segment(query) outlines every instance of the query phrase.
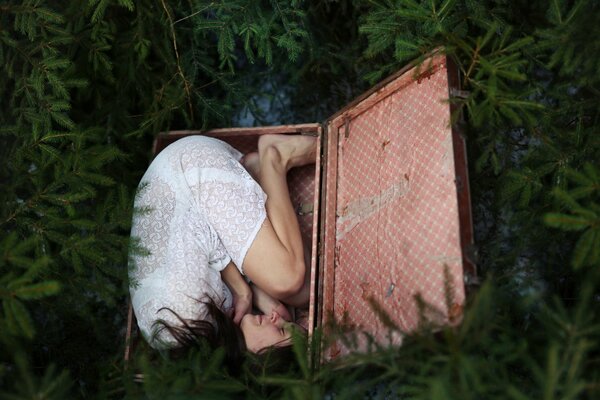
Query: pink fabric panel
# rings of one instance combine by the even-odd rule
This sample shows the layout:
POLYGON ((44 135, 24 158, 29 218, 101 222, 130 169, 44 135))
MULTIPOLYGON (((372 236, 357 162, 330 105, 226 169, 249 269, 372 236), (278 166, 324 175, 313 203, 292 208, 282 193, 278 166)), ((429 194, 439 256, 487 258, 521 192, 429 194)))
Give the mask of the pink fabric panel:
MULTIPOLYGON (((401 331, 412 331, 418 327, 419 317, 415 296, 419 294, 431 307, 425 314, 438 324, 450 323, 448 315, 464 303, 463 271, 452 137, 449 120, 447 71, 443 65, 433 75, 416 82, 411 70, 398 78, 403 81, 400 89, 350 120, 339 128, 337 176, 328 180, 328 186, 337 183, 335 231, 335 249, 327 248, 325 252, 336 252, 337 261, 329 283, 333 285, 333 301, 324 303, 325 312, 332 311, 337 319, 347 316, 347 321, 372 334, 378 342, 400 344, 402 335, 389 335, 389 330, 382 325, 367 302, 368 297, 381 304, 401 331), (446 283, 451 285, 450 304, 446 304, 446 283), (445 267, 449 273, 449 281, 445 274, 445 267)), ((336 348, 325 357, 331 358, 344 353, 343 349, 336 348)), ((366 346, 364 336, 359 342, 359 348, 366 346)), ((331 234, 333 227, 327 226, 327 234, 331 234)))

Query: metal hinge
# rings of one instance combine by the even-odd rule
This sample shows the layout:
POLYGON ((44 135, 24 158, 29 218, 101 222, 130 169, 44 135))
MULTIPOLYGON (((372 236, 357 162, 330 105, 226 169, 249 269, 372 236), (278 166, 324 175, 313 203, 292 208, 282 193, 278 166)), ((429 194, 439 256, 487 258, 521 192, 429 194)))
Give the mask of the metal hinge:
POLYGON ((471 92, 470 91, 455 89, 457 88, 450 88, 450 96, 464 99, 468 98, 471 94, 471 92))
POLYGON ((472 275, 468 274, 465 274, 464 277, 464 281, 465 285, 470 286, 480 286, 482 282, 481 283, 481 279, 477 276, 472 275))
POLYGON ((338 245, 336 245, 334 249, 334 268, 337 268, 339 264, 339 256, 340 246, 338 245))
POLYGON ((300 216, 306 215, 308 214, 312 214, 314 210, 314 205, 311 201, 311 203, 305 203, 299 204, 296 210, 296 213, 300 216))
POLYGON ((344 137, 347 139, 349 136, 350 131, 349 130, 349 126, 350 118, 347 116, 345 116, 344 119, 344 137))

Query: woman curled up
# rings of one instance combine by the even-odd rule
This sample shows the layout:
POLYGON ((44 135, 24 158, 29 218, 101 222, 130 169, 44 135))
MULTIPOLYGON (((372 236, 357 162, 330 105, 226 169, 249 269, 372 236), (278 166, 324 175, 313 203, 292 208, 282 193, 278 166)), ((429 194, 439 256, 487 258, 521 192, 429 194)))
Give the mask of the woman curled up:
POLYGON ((262 135, 258 142, 258 151, 244 155, 223 141, 203 136, 191 136, 178 140, 163 150, 153 161, 141 180, 136 199, 131 234, 138 251, 132 252, 130 266, 130 290, 133 307, 141 333, 153 348, 182 350, 205 341, 214 346, 224 346, 230 371, 238 368, 247 351, 256 354, 289 347, 294 326, 286 305, 301 307, 308 302, 309 290, 304 249, 297 218, 290 199, 286 177, 289 169, 316 162, 316 137, 295 135, 262 135))

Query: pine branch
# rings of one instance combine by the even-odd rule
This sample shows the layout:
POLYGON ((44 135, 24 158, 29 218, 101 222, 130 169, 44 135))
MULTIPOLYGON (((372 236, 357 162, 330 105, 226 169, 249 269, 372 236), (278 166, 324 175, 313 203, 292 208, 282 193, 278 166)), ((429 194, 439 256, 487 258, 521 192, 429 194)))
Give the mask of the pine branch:
POLYGON ((161 0, 161 4, 169 22, 172 39, 173 47, 175 54, 177 63, 177 67, 178 73, 182 80, 186 94, 188 102, 188 108, 190 117, 193 122, 194 119, 193 108, 191 102, 191 88, 189 83, 185 76, 181 67, 179 53, 177 46, 177 42, 174 28, 174 24, 170 13, 164 0, 161 0))

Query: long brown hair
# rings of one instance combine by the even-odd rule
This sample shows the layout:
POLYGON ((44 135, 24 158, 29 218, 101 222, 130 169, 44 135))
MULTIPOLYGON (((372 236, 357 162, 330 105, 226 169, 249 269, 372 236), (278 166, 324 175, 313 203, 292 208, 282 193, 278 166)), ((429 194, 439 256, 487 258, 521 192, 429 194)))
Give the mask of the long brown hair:
POLYGON ((226 313, 222 311, 222 304, 218 305, 212 297, 207 296, 205 300, 197 300, 206 307, 208 314, 208 319, 185 319, 169 308, 162 308, 158 311, 165 310, 171 312, 180 322, 179 326, 172 325, 163 320, 156 320, 154 334, 156 338, 164 329, 174 338, 178 345, 169 350, 169 355, 174 358, 180 358, 191 349, 207 344, 214 349, 222 346, 225 350, 225 364, 230 373, 237 375, 240 371, 240 367, 244 361, 247 350, 243 334, 241 330, 226 313), (210 322, 210 318, 214 323, 210 322))
POLYGON ((163 308, 158 311, 165 310, 171 312, 180 322, 179 326, 172 325, 163 320, 156 321, 153 336, 157 337, 164 329, 174 338, 179 346, 169 349, 169 356, 173 358, 182 358, 191 348, 200 348, 207 343, 213 349, 223 347, 225 351, 225 365, 230 374, 239 375, 244 365, 255 375, 277 372, 286 372, 296 366, 295 358, 291 344, 280 346, 270 346, 260 350, 257 354, 253 354, 248 351, 243 333, 238 325, 234 323, 232 318, 222 310, 223 304, 217 304, 212 297, 208 296, 203 300, 199 300, 207 309, 209 318, 205 319, 185 319, 169 308, 163 308), (207 319, 212 319, 213 323, 207 319))

